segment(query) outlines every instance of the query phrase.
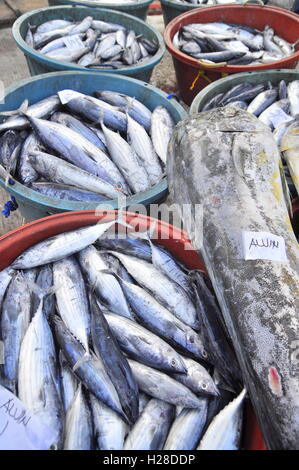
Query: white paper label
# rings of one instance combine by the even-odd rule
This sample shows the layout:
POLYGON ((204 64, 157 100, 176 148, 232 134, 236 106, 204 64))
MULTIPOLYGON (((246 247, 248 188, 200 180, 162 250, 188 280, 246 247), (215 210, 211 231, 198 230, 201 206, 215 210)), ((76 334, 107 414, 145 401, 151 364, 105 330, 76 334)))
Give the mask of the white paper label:
POLYGON ((53 432, 49 429, 41 424, 39 420, 30 412, 16 396, 0 385, 0 450, 46 450, 50 448, 54 440, 53 432))
POLYGON ((85 46, 81 39, 78 35, 73 35, 75 36, 67 36, 63 38, 65 45, 70 51, 74 51, 80 49, 84 49, 85 47, 85 46))
POLYGON ((242 234, 243 243, 244 259, 247 260, 268 260, 284 262, 288 262, 286 254, 285 242, 283 237, 272 234, 268 232, 263 232, 243 231, 242 234))

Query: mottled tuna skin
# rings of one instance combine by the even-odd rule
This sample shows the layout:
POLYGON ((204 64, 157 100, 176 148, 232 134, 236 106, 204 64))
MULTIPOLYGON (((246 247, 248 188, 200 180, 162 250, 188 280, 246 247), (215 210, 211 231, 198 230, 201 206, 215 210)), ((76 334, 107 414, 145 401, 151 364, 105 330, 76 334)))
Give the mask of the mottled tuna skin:
MULTIPOLYGON (((283 196, 279 170, 279 153, 271 133, 268 128, 247 112, 230 108, 224 108, 211 111, 183 121, 176 126, 170 147, 168 166, 168 175, 172 201, 180 204, 203 204, 203 244, 201 252, 224 316, 243 374, 244 380, 260 423, 267 446, 271 449, 299 449, 299 362, 296 358, 296 348, 299 337, 299 248, 291 226, 283 196), (284 237, 289 263, 259 260, 244 261, 241 249, 241 230, 269 232, 284 237)), ((194 242, 198 241, 201 227, 193 227, 189 220, 185 226, 194 242)))

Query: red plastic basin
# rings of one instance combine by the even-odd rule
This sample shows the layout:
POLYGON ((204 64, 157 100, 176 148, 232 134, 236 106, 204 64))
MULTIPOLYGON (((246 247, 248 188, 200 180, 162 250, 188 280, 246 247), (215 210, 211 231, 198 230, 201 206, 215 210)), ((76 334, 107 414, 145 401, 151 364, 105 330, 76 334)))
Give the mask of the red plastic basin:
MULTIPOLYGON (((105 221, 111 221, 117 217, 117 211, 100 212, 96 216, 94 211, 79 211, 53 215, 27 224, 16 229, 0 237, 0 271, 8 266, 21 253, 26 249, 39 242, 51 236, 67 231, 81 227, 94 224, 105 217, 105 221)), ((134 213, 127 212, 123 212, 123 219, 141 232, 150 228, 155 220, 155 239, 159 239, 159 243, 166 248, 190 269, 196 269, 205 270, 204 264, 196 251, 192 249, 187 233, 162 221, 156 221, 155 219, 134 213)), ((265 450, 265 446, 259 426, 250 404, 248 404, 245 411, 245 422, 244 445, 247 450, 265 450)))
POLYGON ((166 28, 164 35, 167 49, 171 54, 173 59, 180 95, 184 102, 189 105, 198 92, 210 83, 231 73, 246 72, 254 70, 260 71, 278 68, 295 68, 299 59, 299 52, 298 50, 292 55, 284 59, 267 64, 256 65, 232 66, 217 67, 217 66, 208 67, 201 64, 199 60, 192 58, 178 50, 173 45, 172 40, 176 32, 183 26, 193 23, 205 23, 221 21, 249 26, 262 30, 267 25, 273 28, 277 34, 291 43, 294 43, 299 37, 299 15, 280 8, 254 5, 219 5, 205 8, 196 9, 180 15, 172 20, 166 28))

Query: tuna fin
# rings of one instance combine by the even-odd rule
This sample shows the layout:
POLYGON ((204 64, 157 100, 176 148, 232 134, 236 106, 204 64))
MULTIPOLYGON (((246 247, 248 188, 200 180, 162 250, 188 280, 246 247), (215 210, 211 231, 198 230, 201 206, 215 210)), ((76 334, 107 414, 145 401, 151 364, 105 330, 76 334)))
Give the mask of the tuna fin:
POLYGON ((27 112, 29 104, 28 100, 26 99, 21 105, 18 109, 10 111, 5 111, 0 113, 1 116, 9 117, 14 116, 21 114, 25 114, 27 112))
POLYGON ((91 359, 92 357, 89 352, 85 352, 83 356, 76 362, 72 368, 73 373, 74 372, 83 364, 91 359))

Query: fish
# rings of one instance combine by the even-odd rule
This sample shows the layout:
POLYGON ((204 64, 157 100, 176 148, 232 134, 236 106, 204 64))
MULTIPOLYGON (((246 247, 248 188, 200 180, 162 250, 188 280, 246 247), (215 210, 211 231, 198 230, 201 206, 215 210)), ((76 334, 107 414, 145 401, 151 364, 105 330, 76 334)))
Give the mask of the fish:
POLYGON ((199 335, 192 329, 176 317, 168 310, 159 303, 154 297, 139 286, 130 283, 118 278, 124 293, 134 313, 141 323, 152 332, 157 334, 178 349, 196 359, 208 361, 208 356, 203 343, 199 335))
POLYGON ((51 183, 43 181, 36 181, 30 184, 30 188, 38 192, 51 198, 62 200, 82 202, 85 203, 97 203, 110 200, 103 195, 94 193, 90 191, 77 188, 73 186, 55 183, 51 183))
POLYGON ((276 89, 271 89, 273 90, 267 90, 262 92, 253 99, 247 108, 247 111, 255 115, 256 116, 258 116, 266 109, 272 104, 273 104, 276 99, 278 94, 276 89))
POLYGON ((184 362, 178 353, 169 345, 163 340, 143 327, 135 322, 123 317, 109 313, 105 317, 113 334, 123 351, 130 357, 151 367, 167 372, 175 373, 184 375, 186 371, 184 362))
POLYGON ((243 403, 247 392, 245 388, 244 388, 241 393, 215 416, 202 438, 197 449, 198 450, 238 450, 240 445, 240 441, 242 429, 242 421, 243 403))
POLYGON ((50 320, 55 311, 55 299, 53 293, 53 272, 51 264, 47 265, 47 264, 41 267, 37 275, 35 282, 35 286, 39 292, 38 291, 38 295, 35 295, 32 301, 32 311, 35 313, 38 309, 41 297, 43 297, 43 310, 45 317, 50 320))
POLYGON ((126 111, 134 120, 144 127, 147 132, 149 133, 151 125, 151 117, 152 113, 145 105, 135 98, 117 92, 105 90, 100 90, 95 92, 96 97, 103 101, 104 101, 111 105, 116 107, 122 111, 126 111))
POLYGON ((118 281, 115 277, 107 272, 108 267, 100 252, 98 252, 94 246, 88 246, 77 254, 80 266, 90 285, 102 303, 103 303, 113 312, 119 315, 121 315, 130 319, 134 319, 134 318, 118 281))
POLYGON ((139 162, 141 162, 147 174, 151 185, 155 185, 162 179, 163 175, 162 168, 159 162, 159 158, 156 154, 151 140, 145 129, 141 125, 131 118, 127 111, 127 133, 129 141, 134 152, 137 156, 139 162))
POLYGON ((13 277, 14 273, 14 272, 9 266, 1 271, 0 272, 0 308, 1 310, 2 303, 7 289, 13 277))
POLYGON ((18 167, 17 174, 19 181, 24 184, 28 184, 34 182, 38 179, 38 173, 31 164, 29 160, 29 155, 30 157, 31 152, 38 152, 43 150, 43 144, 39 139, 34 132, 31 132, 26 139, 21 150, 18 167))
POLYGON ((186 370, 184 374, 182 373, 172 372, 171 376, 179 382, 183 384, 196 394, 206 396, 217 396, 219 393, 217 387, 212 378, 206 369, 202 365, 195 361, 189 358, 181 356, 186 370))
MULTIPOLYGON (((53 113, 59 109, 60 103, 60 98, 56 95, 52 95, 48 97, 33 104, 29 106, 25 106, 26 109, 22 110, 22 105, 20 110, 14 110, 12 116, 8 118, 5 122, 0 123, 0 133, 6 130, 12 130, 10 129, 19 130, 26 129, 30 127, 28 117, 39 119, 45 119, 53 113), (24 116, 24 110, 27 113, 24 116)), ((1 115, 5 115, 9 113, 4 114, 1 111, 1 115)))
POLYGON ((57 306, 57 310, 67 328, 74 337, 82 344, 87 352, 89 352, 89 341, 91 330, 91 316, 85 284, 83 276, 81 272, 79 264, 75 258, 71 256, 60 260, 53 262, 53 278, 56 289, 55 294, 57 306))
POLYGON ((126 358, 122 352, 118 343, 110 327, 109 323, 99 307, 94 297, 90 294, 90 303, 92 311, 92 337, 94 349, 103 362, 106 369, 107 373, 117 392, 123 409, 130 422, 133 423, 137 420, 139 403, 139 397, 137 384, 133 377, 132 371, 126 358))
POLYGON ((99 148, 105 152, 106 148, 102 140, 98 137, 96 133, 91 130, 88 126, 78 119, 73 116, 69 114, 60 112, 55 112, 51 117, 51 121, 53 121, 64 125, 68 127, 74 131, 80 134, 94 145, 99 148))
POLYGON ((111 381, 108 376, 102 361, 94 355, 90 355, 86 356, 86 352, 84 348, 70 333, 61 320, 56 316, 54 320, 55 332, 55 336, 62 351, 74 373, 87 389, 91 393, 97 398, 117 413, 122 418, 127 422, 125 415, 121 408, 118 395, 111 381))
POLYGON ((176 406, 182 406, 188 408, 196 408, 201 407, 201 401, 197 396, 186 387, 164 373, 133 360, 129 359, 129 363, 130 365, 139 388, 144 392, 153 397, 176 406))
POLYGON ((154 109, 151 118, 151 135, 154 148, 162 163, 165 165, 167 160, 167 154, 168 144, 172 134, 174 126, 174 122, 165 107, 159 106, 154 109))
POLYGON ((131 190, 135 193, 146 191, 150 186, 150 180, 145 168, 140 164, 136 155, 126 140, 121 137, 121 135, 105 126, 104 122, 102 120, 101 125, 107 144, 108 149, 112 159, 115 164, 120 170, 123 176, 129 184, 131 190))
POLYGON ((100 401, 94 395, 90 394, 89 398, 93 417, 94 432, 98 450, 123 450, 123 447, 127 430, 127 426, 117 413, 100 401))
POLYGON ((72 185, 79 189, 92 191, 108 198, 117 199, 122 193, 119 187, 117 187, 105 180, 86 171, 81 169, 74 165, 50 154, 39 151, 30 152, 28 160, 34 169, 43 177, 50 180, 54 183, 66 185, 72 185))
POLYGON ((190 327, 196 329, 198 328, 198 321, 195 307, 185 290, 153 265, 145 261, 123 254, 116 252, 111 252, 115 257, 119 259, 131 276, 143 287, 153 294, 158 301, 160 302, 180 320, 190 327))
POLYGON ((91 413, 81 385, 80 383, 74 398, 66 414, 65 433, 65 437, 63 449, 66 450, 92 450, 92 426, 91 413))
POLYGON ((79 385, 76 377, 70 368, 68 363, 63 354, 61 350, 59 352, 59 366, 60 364, 59 373, 59 377, 61 385, 61 393, 65 412, 66 414, 70 406, 72 403, 79 385))
POLYGON ((71 129, 66 127, 61 124, 44 120, 40 120, 33 118, 29 118, 32 125, 39 138, 47 147, 61 155, 65 160, 81 169, 86 171, 114 185, 124 192, 126 191, 126 184, 119 171, 106 154, 84 137, 71 129))
POLYGON ((18 395, 20 399, 39 420, 53 432, 53 442, 52 447, 58 450, 62 446, 64 426, 64 413, 58 380, 56 353, 52 333, 47 320, 43 312, 43 302, 41 301, 38 310, 35 314, 25 334, 21 345, 18 369, 18 395))
POLYGON ((58 92, 61 104, 65 105, 68 110, 74 113, 82 116, 93 123, 99 123, 102 118, 105 125, 116 131, 125 132, 127 129, 127 120, 125 114, 104 101, 73 90, 69 90, 65 89, 58 92))
POLYGON ((28 287, 27 281, 31 278, 31 273, 25 274, 17 272, 10 281, 2 304, 1 327, 1 336, 3 344, 3 363, 0 367, 2 380, 7 388, 15 394, 18 378, 19 355, 22 342, 29 325, 31 314, 31 291, 28 287))
POLYGON ((129 433, 125 441, 124 450, 132 450, 136 451, 141 450, 158 450, 162 449, 170 427, 174 418, 174 407, 170 404, 154 398, 148 402, 134 426, 129 433))
POLYGON ((168 451, 173 450, 194 450, 198 444, 203 432, 207 417, 208 401, 206 398, 201 398, 201 407, 194 409, 183 408, 172 424, 165 443, 163 449, 168 451))
POLYGON ((201 246, 196 242, 198 235, 190 223, 185 226, 194 246, 200 247, 202 257, 213 285, 240 367, 244 384, 247 389, 260 425, 268 449, 293 449, 298 447, 299 406, 298 401, 299 386, 295 378, 298 372, 298 364, 292 360, 294 351, 291 345, 298 339, 299 329, 297 288, 298 284, 299 249, 295 235, 291 227, 280 178, 280 153, 270 130, 254 116, 245 111, 228 108, 219 108, 206 113, 202 113, 178 125, 170 145, 169 162, 167 170, 170 192, 170 202, 178 204, 203 204, 203 226, 199 229, 203 239, 201 246), (242 247, 242 233, 254 231, 265 232, 283 237, 288 262, 267 260, 246 260, 242 247), (215 244, 210 245, 211 240, 218 240, 220 249, 215 250, 215 244), (210 155, 217 152, 217 158, 213 163, 210 155), (217 202, 211 203, 211 196, 217 197, 217 202))
POLYGON ((67 232, 58 234, 36 244, 22 252, 10 266, 14 269, 28 269, 50 263, 71 255, 80 251, 91 244, 98 238, 102 236, 108 229, 116 223, 115 221, 81 228, 67 232))

